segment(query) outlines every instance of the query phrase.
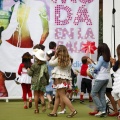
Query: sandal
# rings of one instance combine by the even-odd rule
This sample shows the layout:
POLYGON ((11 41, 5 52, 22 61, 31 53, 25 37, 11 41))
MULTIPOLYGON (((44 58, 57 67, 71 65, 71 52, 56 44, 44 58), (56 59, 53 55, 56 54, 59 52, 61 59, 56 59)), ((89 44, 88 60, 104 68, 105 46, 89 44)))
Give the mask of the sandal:
POLYGON ((34 110, 34 113, 37 114, 39 113, 39 108, 38 110, 34 110))
POLYGON ((53 117, 57 117, 57 113, 53 114, 49 113, 48 116, 53 117))
POLYGON ((66 117, 70 118, 76 115, 77 113, 76 109, 75 111, 74 111, 70 114, 66 116, 66 117))

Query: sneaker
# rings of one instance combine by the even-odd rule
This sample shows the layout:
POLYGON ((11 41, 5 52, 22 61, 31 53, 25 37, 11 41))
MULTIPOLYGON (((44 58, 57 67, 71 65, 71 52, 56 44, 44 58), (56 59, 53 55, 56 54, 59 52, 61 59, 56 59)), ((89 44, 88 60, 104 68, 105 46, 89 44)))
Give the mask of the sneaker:
POLYGON ((80 100, 80 103, 84 103, 84 100, 80 100))
POLYGON ((95 114, 96 117, 106 117, 106 112, 97 112, 99 113, 95 114))
POLYGON ((66 109, 64 109, 64 110, 57 113, 58 114, 65 114, 66 113, 66 109))

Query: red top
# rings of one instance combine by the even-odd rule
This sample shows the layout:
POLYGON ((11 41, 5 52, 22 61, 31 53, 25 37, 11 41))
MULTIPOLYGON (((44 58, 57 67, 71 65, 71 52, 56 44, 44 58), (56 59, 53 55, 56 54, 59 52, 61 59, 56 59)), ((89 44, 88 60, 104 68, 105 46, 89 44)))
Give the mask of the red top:
POLYGON ((21 75, 22 69, 24 66, 24 65, 25 64, 21 63, 18 70, 18 74, 21 75))
POLYGON ((88 64, 83 64, 81 67, 80 74, 83 76, 87 76, 87 74, 88 64))

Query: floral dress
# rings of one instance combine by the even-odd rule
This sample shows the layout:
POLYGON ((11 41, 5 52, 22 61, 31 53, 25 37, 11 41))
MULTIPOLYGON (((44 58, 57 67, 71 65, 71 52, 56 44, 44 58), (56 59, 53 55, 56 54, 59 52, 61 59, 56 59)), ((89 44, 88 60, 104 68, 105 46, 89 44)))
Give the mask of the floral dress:
POLYGON ((42 64, 38 64, 35 62, 31 67, 29 71, 28 69, 28 73, 31 77, 32 75, 31 85, 32 83, 32 90, 39 90, 45 92, 46 91, 45 88, 46 90, 45 86, 48 84, 49 80, 49 76, 48 69, 46 63, 42 64))

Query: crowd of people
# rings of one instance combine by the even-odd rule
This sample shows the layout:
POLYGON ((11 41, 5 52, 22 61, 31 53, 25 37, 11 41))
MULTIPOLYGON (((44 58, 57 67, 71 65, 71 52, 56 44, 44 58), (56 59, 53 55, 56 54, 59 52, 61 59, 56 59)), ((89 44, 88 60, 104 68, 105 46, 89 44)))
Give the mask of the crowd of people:
POLYGON ((44 94, 46 94, 46 98, 48 99, 48 103, 47 107, 52 110, 48 115, 48 116, 53 117, 57 117, 58 114, 64 114, 66 111, 65 107, 67 106, 69 108, 70 112, 70 114, 66 117, 70 118, 74 116, 78 113, 74 106, 72 104, 71 100, 73 95, 74 83, 74 78, 76 78, 78 74, 82 77, 81 83, 80 98, 80 103, 84 103, 84 95, 87 91, 89 99, 89 102, 93 102, 95 105, 95 109, 93 112, 88 113, 97 117, 104 117, 107 115, 106 111, 106 96, 108 97, 111 103, 114 110, 113 113, 109 113, 108 115, 111 116, 118 116, 118 119, 120 119, 119 108, 117 110, 117 103, 120 108, 120 100, 119 81, 120 51, 120 45, 118 45, 117 50, 118 61, 117 59, 111 57, 110 50, 107 44, 103 43, 98 46, 97 53, 97 62, 95 63, 92 59, 87 56, 83 56, 81 59, 82 65, 79 71, 76 71, 72 69, 73 58, 69 55, 67 48, 63 45, 59 45, 57 46, 55 42, 51 41, 49 44, 49 49, 45 54, 45 46, 40 44, 35 45, 33 48, 33 56, 28 52, 24 53, 22 57, 22 62, 19 67, 18 72, 18 73, 21 77, 20 76, 19 83, 20 81, 22 87, 23 93, 22 97, 24 102, 24 109, 31 108, 32 106, 32 89, 34 94, 35 109, 34 113, 36 114, 39 113, 39 109, 38 105, 40 99, 42 108, 42 112, 46 112, 46 101, 44 97, 44 94), (88 73, 89 66, 92 66, 96 75, 94 79, 90 72, 88 73), (110 69, 113 69, 114 73, 113 74, 114 77, 113 82, 111 76, 110 69), (58 107, 61 106, 61 110, 62 111, 58 112, 58 107), (27 105, 27 93, 28 95, 29 102, 27 105), (31 59, 35 59, 33 63, 32 64, 31 59), (111 84, 110 86, 108 85, 111 84))

